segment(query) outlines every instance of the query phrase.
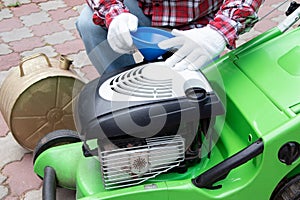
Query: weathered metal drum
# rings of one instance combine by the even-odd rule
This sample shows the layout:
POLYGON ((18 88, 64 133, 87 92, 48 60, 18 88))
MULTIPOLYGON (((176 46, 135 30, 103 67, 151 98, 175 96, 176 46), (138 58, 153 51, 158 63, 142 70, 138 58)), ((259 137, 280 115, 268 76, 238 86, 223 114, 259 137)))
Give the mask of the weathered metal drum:
POLYGON ((65 129, 76 130, 73 115, 72 105, 80 91, 86 82, 79 76, 75 73, 67 69, 71 62, 65 57, 61 57, 60 60, 51 60, 44 54, 38 54, 24 59, 18 67, 12 69, 5 80, 4 80, 0 89, 0 109, 9 128, 17 142, 26 149, 33 150, 40 139, 49 132, 60 129, 65 129))

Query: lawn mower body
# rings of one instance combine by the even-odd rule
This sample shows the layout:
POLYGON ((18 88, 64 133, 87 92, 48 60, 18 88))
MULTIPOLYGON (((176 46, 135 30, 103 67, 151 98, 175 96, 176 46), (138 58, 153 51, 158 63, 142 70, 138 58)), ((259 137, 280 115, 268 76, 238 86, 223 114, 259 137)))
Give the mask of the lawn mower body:
POLYGON ((44 177, 44 167, 50 166, 55 170, 58 184, 63 187, 76 190, 77 199, 85 200, 99 199, 122 200, 140 199, 147 200, 169 200, 192 199, 206 200, 221 199, 225 200, 248 199, 270 199, 279 184, 285 179, 299 175, 300 171, 299 147, 300 139, 300 65, 298 59, 300 52, 300 28, 281 34, 280 30, 276 27, 226 54, 202 70, 213 90, 219 97, 226 111, 224 114, 216 116, 214 125, 210 131, 212 142, 212 148, 209 147, 209 140, 205 137, 201 150, 201 159, 198 163, 191 166, 184 172, 179 171, 163 173, 140 184, 122 188, 106 189, 103 185, 99 159, 94 156, 87 157, 83 155, 82 142, 57 146, 49 149, 40 154, 35 161, 34 170, 39 176, 44 177))

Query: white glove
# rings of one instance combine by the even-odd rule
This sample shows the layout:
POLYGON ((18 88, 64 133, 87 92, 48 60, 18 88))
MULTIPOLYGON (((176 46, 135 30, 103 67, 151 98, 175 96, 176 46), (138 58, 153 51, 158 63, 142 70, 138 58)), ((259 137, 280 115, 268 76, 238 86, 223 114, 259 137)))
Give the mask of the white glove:
POLYGON ((134 50, 134 48, 133 41, 131 36, 130 31, 136 31, 138 26, 138 19, 135 15, 128 13, 122 13, 114 18, 110 24, 108 30, 108 32, 107 39, 110 46, 115 52, 120 53, 120 54, 129 53, 134 50))
POLYGON ((172 30, 172 34, 176 37, 162 41, 158 45, 161 49, 175 48, 179 48, 172 56, 165 61, 166 65, 171 67, 176 70, 183 70, 187 69, 193 70, 197 70, 209 63, 215 57, 220 55, 225 48, 226 42, 222 35, 215 30, 208 26, 201 28, 196 28, 184 31, 180 31, 175 29, 172 30))

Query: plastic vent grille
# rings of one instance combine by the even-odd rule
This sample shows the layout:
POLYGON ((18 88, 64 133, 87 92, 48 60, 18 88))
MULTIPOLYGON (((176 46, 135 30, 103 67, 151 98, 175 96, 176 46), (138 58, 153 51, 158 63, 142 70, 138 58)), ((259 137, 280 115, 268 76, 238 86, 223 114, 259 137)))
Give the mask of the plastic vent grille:
POLYGON ((155 80, 144 75, 143 74, 143 69, 145 68, 141 67, 143 68, 135 68, 119 75, 114 78, 110 83, 111 89, 116 92, 125 95, 137 97, 150 98, 163 98, 172 97, 172 79, 159 80, 155 80))
POLYGON ((146 139, 146 145, 142 146, 112 150, 100 152, 100 157, 102 176, 105 189, 110 189, 130 186, 139 184, 145 181, 171 169, 179 165, 184 160, 185 150, 184 140, 181 136, 177 135, 175 136, 169 136, 146 139))

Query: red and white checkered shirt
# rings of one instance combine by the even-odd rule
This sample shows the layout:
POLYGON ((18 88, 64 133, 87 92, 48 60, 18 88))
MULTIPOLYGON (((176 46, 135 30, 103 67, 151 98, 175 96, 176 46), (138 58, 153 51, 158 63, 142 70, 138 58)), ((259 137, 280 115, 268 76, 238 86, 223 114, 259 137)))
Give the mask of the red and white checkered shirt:
MULTIPOLYGON (((182 29, 186 29, 205 26, 205 25, 210 24, 210 26, 224 35, 227 41, 227 44, 231 47, 235 47, 235 42, 239 34, 241 34, 245 28, 249 26, 249 22, 257 17, 257 11, 264 0, 138 0, 139 5, 142 9, 145 15, 152 17, 152 26, 182 29)), ((87 2, 94 11, 93 20, 95 24, 108 27, 114 17, 124 12, 130 12, 123 3, 123 0, 87 0, 87 2)))

